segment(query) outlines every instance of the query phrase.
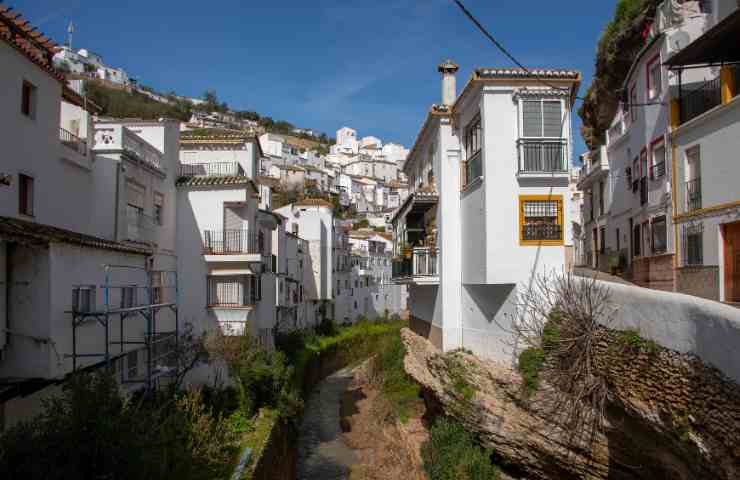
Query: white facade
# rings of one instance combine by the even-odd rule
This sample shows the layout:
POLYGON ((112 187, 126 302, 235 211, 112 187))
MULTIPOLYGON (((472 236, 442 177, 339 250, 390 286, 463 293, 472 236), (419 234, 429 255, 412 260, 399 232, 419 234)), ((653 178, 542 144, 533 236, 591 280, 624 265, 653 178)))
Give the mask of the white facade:
MULTIPOLYGON (((569 188, 572 136, 570 125, 572 100, 580 81, 580 74, 574 71, 544 70, 533 73, 554 87, 549 88, 519 69, 476 69, 472 79, 453 105, 433 106, 403 169, 409 179, 411 193, 393 218, 396 261, 394 276, 396 281, 409 285, 409 305, 412 327, 445 350, 464 347, 484 356, 510 362, 514 352, 504 344, 509 338, 505 327, 512 319, 513 300, 518 289, 526 286, 534 273, 565 268, 572 239, 572 229, 569 188)), ((446 82, 457 69, 455 64, 440 65, 446 82)))
POLYGON ((101 56, 86 49, 80 49, 76 52, 67 46, 62 46, 56 54, 54 58, 55 66, 68 68, 71 72, 111 82, 117 84, 127 86, 131 83, 127 72, 123 69, 111 67, 105 64, 101 56))

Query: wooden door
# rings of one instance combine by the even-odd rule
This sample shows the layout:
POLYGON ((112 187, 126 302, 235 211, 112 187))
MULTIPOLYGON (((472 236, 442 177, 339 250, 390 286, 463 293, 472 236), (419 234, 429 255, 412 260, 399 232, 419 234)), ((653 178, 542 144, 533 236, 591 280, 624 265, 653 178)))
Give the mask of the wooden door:
POLYGON ((725 245, 725 300, 731 302, 740 302, 740 221, 734 223, 725 225, 724 229, 725 245))

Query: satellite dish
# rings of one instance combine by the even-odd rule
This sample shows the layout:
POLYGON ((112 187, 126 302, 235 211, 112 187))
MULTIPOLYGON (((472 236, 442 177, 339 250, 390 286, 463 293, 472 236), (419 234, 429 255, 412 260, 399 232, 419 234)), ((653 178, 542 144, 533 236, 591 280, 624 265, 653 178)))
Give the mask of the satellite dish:
POLYGON ((687 46, 690 42, 690 37, 687 32, 682 31, 678 31, 672 35, 669 42, 671 50, 674 52, 678 52, 687 46))

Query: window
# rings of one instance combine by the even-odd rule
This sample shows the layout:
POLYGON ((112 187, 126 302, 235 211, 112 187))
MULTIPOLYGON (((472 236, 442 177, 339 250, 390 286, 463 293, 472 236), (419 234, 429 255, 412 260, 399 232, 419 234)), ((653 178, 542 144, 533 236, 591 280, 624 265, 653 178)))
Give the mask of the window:
MULTIPOLYGON (((208 297, 207 302, 209 306, 218 306, 239 307, 248 305, 247 288, 247 284, 245 276, 211 276, 208 281, 208 297)), ((250 285, 252 281, 250 277, 250 285)))
POLYGON ((626 177, 627 191, 632 190, 632 171, 631 167, 626 167, 625 172, 626 177))
POLYGON ((666 149, 664 140, 661 138, 653 143, 651 148, 652 152, 652 163, 650 169, 650 175, 652 179, 656 179, 665 175, 665 165, 666 149))
POLYGON ((36 87, 32 84, 24 80, 22 85, 21 106, 21 113, 30 118, 35 118, 36 96, 36 87))
POLYGON ((528 100, 522 102, 522 129, 523 137, 533 138, 562 138, 561 128, 562 122, 562 104, 560 100, 528 100))
POLYGON ((701 161, 700 148, 698 145, 691 148, 686 151, 686 204, 688 211, 696 210, 702 208, 701 175, 701 161))
POLYGON ((154 219, 157 225, 163 225, 164 220, 163 216, 164 200, 164 196, 158 193, 154 193, 154 219))
POLYGON ((19 174, 19 213, 25 215, 30 216, 34 216, 34 178, 24 174, 19 174))
POLYGON ((662 78, 660 56, 656 55, 647 65, 647 84, 648 98, 653 99, 660 95, 662 88, 662 78))
POLYGON ((689 225, 684 225, 683 230, 683 253, 684 265, 703 265, 703 226, 702 222, 697 224, 689 225))
POLYGON ((640 225, 638 224, 634 226, 633 233, 633 256, 638 258, 641 254, 641 236, 640 225))
POLYGON ((291 229, 292 227, 292 233, 297 236, 298 236, 299 232, 299 226, 297 223, 293 223, 291 229))
POLYGON ((520 244, 525 245, 563 245, 563 223, 562 196, 533 195, 531 196, 520 196, 520 244))
POLYGON ((667 248, 667 225, 665 216, 661 216, 659 217, 655 217, 652 221, 652 249, 653 253, 665 253, 667 248))
POLYGON ((648 172, 647 155, 647 149, 645 148, 641 151, 640 156, 640 175, 641 179, 646 177, 648 172))
POLYGON ((481 149, 482 140, 481 121, 479 113, 468 125, 465 129, 464 138, 464 142, 466 157, 463 186, 467 185, 476 179, 482 176, 481 149))
POLYGON ((599 216, 604 215, 604 186, 604 182, 600 180, 599 185, 599 216))
POLYGON ((620 229, 618 228, 616 228, 616 237, 615 235, 616 241, 616 250, 618 253, 621 249, 620 248, 621 245, 620 244, 620 229))
POLYGON ((252 304, 256 303, 262 299, 261 295, 262 293, 262 275, 249 275, 249 285, 250 299, 252 304))
POLYGON ((599 231, 599 249, 600 253, 605 253, 606 251, 606 229, 605 227, 601 227, 599 231))
POLYGON ((635 84, 630 88, 630 98, 629 96, 630 109, 629 107, 630 118, 632 122, 636 121, 637 117, 637 93, 635 84))

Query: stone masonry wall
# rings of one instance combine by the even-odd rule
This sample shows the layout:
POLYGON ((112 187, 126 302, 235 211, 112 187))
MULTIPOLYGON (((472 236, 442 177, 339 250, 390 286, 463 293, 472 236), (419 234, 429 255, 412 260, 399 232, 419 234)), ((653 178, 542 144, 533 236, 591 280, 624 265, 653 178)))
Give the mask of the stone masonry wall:
POLYGON ((712 300, 719 300, 719 266, 694 266, 692 267, 683 267, 678 269, 676 273, 676 290, 679 292, 704 298, 712 300))
POLYGON ((634 283, 640 286, 657 290, 670 291, 674 291, 673 254, 661 255, 634 259, 632 265, 632 279, 634 283))

